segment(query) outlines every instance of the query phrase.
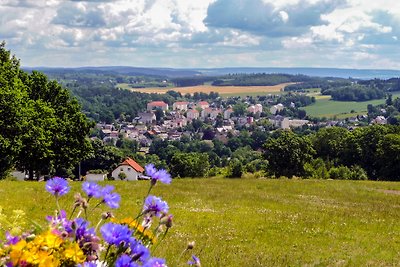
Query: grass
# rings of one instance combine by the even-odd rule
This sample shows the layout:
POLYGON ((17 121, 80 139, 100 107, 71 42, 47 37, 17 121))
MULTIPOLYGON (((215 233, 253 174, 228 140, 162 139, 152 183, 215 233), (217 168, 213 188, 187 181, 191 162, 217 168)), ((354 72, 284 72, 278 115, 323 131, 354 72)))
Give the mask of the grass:
MULTIPOLYGON (((361 102, 349 101, 337 101, 331 100, 330 96, 318 95, 318 93, 311 93, 310 96, 314 96, 312 95, 315 94, 316 102, 309 106, 302 108, 306 111, 308 115, 315 117, 323 117, 332 118, 336 116, 341 118, 355 116, 358 114, 366 114, 368 104, 377 105, 385 103, 385 99, 381 99, 361 102), (352 109, 356 114, 351 113, 352 109)), ((392 98, 400 97, 400 93, 394 93, 392 98)))
MULTIPOLYGON (((190 254, 185 255, 181 265, 174 264, 174 259, 185 248, 188 241, 196 240, 196 247, 193 252, 200 257, 204 266, 396 266, 400 261, 400 194, 400 183, 364 181, 296 180, 240 179, 232 180, 213 178, 211 179, 186 179, 174 180, 170 186, 157 185, 153 193, 161 196, 170 204, 170 210, 174 215, 175 224, 165 242, 157 251, 156 255, 167 259, 171 266, 184 266, 190 254)), ((8 213, 13 209, 24 209, 34 220, 44 223, 44 216, 56 207, 52 198, 44 189, 44 183, 17 182, 1 181, 0 186, 0 204, 8 213)), ((115 216, 135 216, 148 186, 147 182, 112 182, 122 197, 121 208, 115 212, 115 216)), ((72 201, 72 193, 61 200, 61 205, 67 207, 72 201)), ((73 192, 79 189, 81 183, 73 183, 73 192)))

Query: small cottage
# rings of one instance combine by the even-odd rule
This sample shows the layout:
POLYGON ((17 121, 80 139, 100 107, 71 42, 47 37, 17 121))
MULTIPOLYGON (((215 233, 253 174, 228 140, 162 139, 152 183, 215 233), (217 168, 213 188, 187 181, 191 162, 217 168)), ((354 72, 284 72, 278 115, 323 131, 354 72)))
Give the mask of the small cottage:
POLYGON ((126 180, 131 181, 138 180, 139 176, 143 174, 144 170, 144 168, 137 163, 137 162, 130 158, 127 158, 127 159, 120 164, 119 164, 117 168, 112 171, 112 175, 111 176, 116 180, 126 180))

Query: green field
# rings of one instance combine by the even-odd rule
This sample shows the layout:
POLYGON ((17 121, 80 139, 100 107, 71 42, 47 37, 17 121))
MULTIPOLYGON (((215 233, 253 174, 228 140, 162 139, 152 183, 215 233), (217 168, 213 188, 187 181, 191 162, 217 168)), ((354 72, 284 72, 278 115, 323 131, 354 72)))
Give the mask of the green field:
MULTIPOLYGON (((367 104, 377 105, 385 103, 385 99, 381 99, 362 102, 348 101, 335 101, 330 99, 330 96, 323 96, 313 93, 308 95, 316 97, 316 102, 309 106, 302 108, 306 111, 308 115, 315 117, 324 117, 331 118, 335 116, 335 115, 339 118, 354 116, 358 114, 367 114, 367 104), (354 113, 350 113, 353 109, 354 113)), ((394 93, 392 98, 400 97, 400 93, 394 93)))
MULTIPOLYGON (((165 243, 158 248, 155 254, 168 260, 170 266, 187 266, 186 262, 191 253, 184 256, 180 264, 176 264, 174 260, 186 246, 187 242, 193 240, 197 243, 193 253, 201 258, 203 266, 399 266, 400 259, 400 183, 364 181, 296 180, 241 179, 231 180, 216 178, 209 179, 188 179, 174 180, 171 185, 157 185, 153 193, 162 196, 169 204, 175 223, 170 235, 165 239, 165 243)), ((55 208, 52 196, 44 191, 44 183, 2 181, 0 185, 0 204, 8 213, 13 209, 21 209, 29 213, 31 219, 44 223, 44 215, 55 208)), ((113 182, 122 197, 121 208, 115 212, 116 217, 135 216, 147 188, 147 182, 113 182)), ((61 206, 70 207, 73 193, 61 199, 61 206)), ((80 183, 74 183, 72 192, 78 190, 80 183)))

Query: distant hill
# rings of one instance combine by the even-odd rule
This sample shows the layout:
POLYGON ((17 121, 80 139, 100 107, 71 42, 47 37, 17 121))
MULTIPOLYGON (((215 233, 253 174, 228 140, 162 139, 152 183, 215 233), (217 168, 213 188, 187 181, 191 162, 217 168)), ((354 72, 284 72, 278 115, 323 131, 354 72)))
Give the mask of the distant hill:
POLYGON ((371 79, 375 78, 386 79, 394 77, 400 77, 400 70, 389 70, 367 69, 351 69, 329 68, 261 68, 247 68, 236 67, 232 68, 222 68, 200 69, 193 69, 200 72, 204 75, 215 75, 215 76, 228 74, 239 73, 279 73, 296 75, 297 74, 301 74, 309 76, 320 77, 330 77, 349 78, 349 77, 357 79, 371 79))
POLYGON ((375 78, 386 79, 394 77, 400 77, 400 70, 389 70, 367 69, 352 69, 330 68, 284 68, 258 67, 254 68, 250 67, 214 68, 193 68, 189 69, 171 68, 146 68, 122 66, 106 66, 102 67, 90 67, 68 68, 29 67, 23 68, 25 71, 38 70, 46 73, 63 72, 83 72, 116 74, 129 75, 136 76, 134 75, 156 76, 173 78, 178 77, 209 76, 215 76, 238 73, 267 73, 296 74, 300 74, 317 77, 333 77, 363 79, 371 79, 375 78))

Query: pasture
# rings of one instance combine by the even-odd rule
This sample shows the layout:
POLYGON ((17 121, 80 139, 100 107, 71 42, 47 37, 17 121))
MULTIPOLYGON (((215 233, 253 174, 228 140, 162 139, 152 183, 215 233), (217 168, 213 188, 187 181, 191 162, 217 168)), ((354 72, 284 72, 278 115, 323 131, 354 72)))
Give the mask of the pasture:
MULTIPOLYGON (((330 96, 326 95, 321 95, 315 92, 307 95, 313 96, 316 98, 316 102, 314 104, 301 108, 306 111, 308 115, 315 117, 322 117, 333 118, 335 115, 338 118, 342 118, 346 117, 355 116, 358 114, 367 114, 367 108, 368 104, 377 105, 385 103, 385 99, 380 99, 368 101, 359 102, 351 101, 339 101, 331 100, 330 96)), ((400 97, 400 93, 393 93, 393 98, 400 97)))
MULTIPOLYGON (((154 255, 166 258, 170 266, 185 266, 192 253, 200 257, 204 266, 397 266, 400 262, 400 183, 365 181, 303 180, 236 179, 208 178, 210 179, 182 179, 174 180, 171 185, 156 185, 152 194, 160 196, 169 203, 170 211, 174 216, 174 225, 166 239, 157 249, 154 255), (185 253, 178 265, 175 260, 184 249, 188 241, 195 241, 196 245, 193 251, 185 253)), ((45 224, 44 217, 56 207, 52 196, 44 190, 44 183, 0 181, 0 204, 6 213, 10 213, 14 209, 22 209, 35 221, 45 224)), ((114 212, 116 217, 135 216, 148 188, 148 182, 110 182, 122 196, 121 208, 114 212)), ((74 193, 80 189, 81 182, 74 182, 72 192, 60 199, 61 206, 70 211, 74 193)))
POLYGON ((229 96, 256 95, 260 95, 272 93, 280 93, 284 87, 293 83, 285 83, 272 86, 221 86, 203 85, 187 87, 180 87, 158 88, 142 88, 138 89, 128 88, 124 86, 120 88, 127 89, 137 92, 148 93, 156 93, 163 94, 170 90, 173 90, 179 92, 184 95, 188 93, 192 94, 196 92, 201 92, 209 94, 211 92, 217 92, 223 96, 229 96))

